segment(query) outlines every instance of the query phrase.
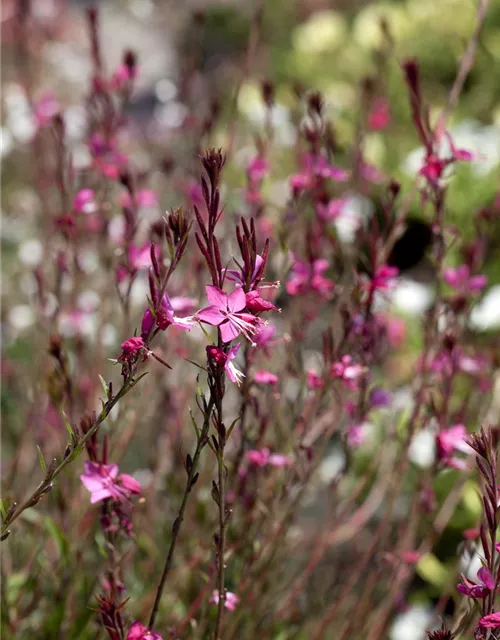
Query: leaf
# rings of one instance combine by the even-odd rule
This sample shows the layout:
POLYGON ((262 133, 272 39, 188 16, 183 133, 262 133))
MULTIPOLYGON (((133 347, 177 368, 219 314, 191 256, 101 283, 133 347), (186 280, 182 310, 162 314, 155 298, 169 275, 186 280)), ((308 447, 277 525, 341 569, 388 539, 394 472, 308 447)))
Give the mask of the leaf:
POLYGON ((102 377, 99 373, 98 376, 105 394, 106 400, 109 400, 109 388, 106 382, 103 377, 102 377))
POLYGON ((62 411, 62 415, 65 423, 66 428, 69 434, 70 438, 72 442, 76 442, 77 440, 72 426, 67 416, 64 411, 62 411))
POLYGON ((2 518, 2 520, 5 520, 7 515, 7 511, 6 510, 5 505, 2 499, 0 499, 0 511, 2 518))
POLYGON ((47 472, 47 469, 43 454, 41 448, 37 445, 36 444, 37 447, 40 464, 41 467, 44 474, 45 476, 47 472))
POLYGON ((240 417, 237 417, 232 423, 229 428, 226 435, 226 441, 228 440, 235 425, 240 419, 240 417))
POLYGON ((189 408, 189 412, 192 423, 196 433, 198 441, 200 438, 200 430, 194 417, 192 412, 191 408, 189 408))
POLYGON ((194 361, 191 360, 187 358, 184 358, 184 360, 192 364, 198 368, 206 372, 207 372, 207 369, 204 367, 200 365, 194 361))

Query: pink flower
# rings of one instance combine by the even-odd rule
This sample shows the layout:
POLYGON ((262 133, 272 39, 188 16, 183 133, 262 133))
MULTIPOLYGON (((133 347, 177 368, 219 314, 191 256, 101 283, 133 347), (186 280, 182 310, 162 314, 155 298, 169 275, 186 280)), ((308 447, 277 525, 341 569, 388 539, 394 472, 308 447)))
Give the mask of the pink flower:
POLYGON ((185 330, 190 330, 194 323, 192 316, 182 318, 174 315, 174 310, 171 302, 167 294, 164 294, 155 319, 149 307, 144 312, 141 325, 141 335, 143 339, 147 338, 154 327, 157 326, 160 330, 165 331, 170 325, 185 330))
POLYGON ((80 476, 81 481, 91 494, 91 504, 110 498, 116 501, 128 501, 132 493, 138 494, 141 490, 140 484, 131 476, 127 474, 122 474, 118 475, 118 467, 116 464, 108 465, 91 462, 85 462, 85 473, 80 476))
POLYGON ((81 189, 75 196, 73 200, 73 207, 76 212, 81 213, 92 213, 96 211, 95 196, 93 189, 81 189))
POLYGON ((332 364, 330 371, 330 375, 335 378, 339 378, 343 380, 346 385, 349 389, 355 389, 357 386, 357 380, 366 373, 366 368, 358 364, 353 364, 352 357, 349 355, 344 355, 341 360, 332 364))
POLYGON ((320 218, 326 221, 330 221, 334 220, 338 218, 346 204, 347 200, 346 198, 339 198, 335 199, 331 199, 326 205, 319 202, 316 206, 317 213, 320 218))
MULTIPOLYGON (((158 203, 158 200, 155 192, 150 189, 140 189, 136 192, 135 197, 136 203, 139 208, 144 208, 144 209, 157 207, 158 203)), ((120 196, 119 201, 121 207, 131 208, 133 204, 132 199, 129 192, 125 190, 120 196)))
POLYGON ((246 454, 246 458, 249 463, 255 466, 262 467, 269 465, 278 468, 291 465, 293 462, 292 458, 283 454, 277 453, 271 453, 267 447, 259 450, 249 450, 246 454))
POLYGON ((316 371, 311 369, 307 371, 307 387, 310 389, 321 389, 324 385, 324 381, 322 377, 318 375, 316 371))
POLYGON ((268 371, 264 370, 258 370, 254 375, 254 381, 259 384, 271 385, 273 386, 279 384, 279 378, 274 374, 268 371))
POLYGON ((170 299, 172 307, 175 312, 182 313, 189 313, 195 310, 198 305, 198 301, 196 298, 181 296, 175 296, 170 299))
POLYGON ((261 347, 268 356, 271 348, 275 343, 276 328, 273 324, 269 323, 263 327, 254 335, 254 339, 256 346, 261 347))
POLYGON ((148 358, 147 357, 147 352, 144 341, 142 337, 134 337, 124 341, 121 345, 122 352, 118 360, 118 361, 126 363, 130 365, 135 363, 140 355, 144 355, 144 359, 148 358))
POLYGON ((500 612, 494 612, 494 613, 481 617, 479 621, 480 626, 487 628, 500 628, 500 612))
POLYGON ((470 275, 470 270, 468 266, 463 264, 456 268, 448 268, 443 270, 443 278, 448 285, 461 293, 465 295, 481 291, 487 284, 487 277, 481 274, 473 276, 470 275))
POLYGON ((310 263, 303 262, 299 260, 295 259, 291 272, 291 276, 287 282, 286 287, 287 292, 291 295, 300 295, 309 291, 313 291, 326 298, 330 296, 334 287, 334 283, 330 280, 324 277, 323 274, 329 267, 328 261, 324 259, 318 259, 310 263))
POLYGON ((246 296, 246 305, 247 309, 253 313, 257 313, 263 311, 280 311, 273 303, 261 297, 260 289, 256 289, 245 294, 246 296))
POLYGON ((140 247, 134 245, 130 245, 128 255, 129 260, 130 264, 134 269, 139 270, 148 268, 151 264, 151 247, 148 242, 140 247))
POLYGON ((384 130, 390 124, 390 112, 388 103, 385 98, 377 98, 368 116, 368 126, 371 130, 376 131, 384 130))
POLYGON ((235 345, 225 354, 223 350, 215 346, 210 345, 206 347, 207 355, 209 359, 219 367, 224 369, 226 374, 230 381, 239 385, 241 384, 241 380, 246 376, 234 366, 231 361, 235 358, 240 348, 241 344, 239 343, 235 345))
POLYGON ((303 158, 303 169, 301 173, 293 175, 290 181, 292 188, 296 191, 313 188, 323 179, 330 179, 341 182, 349 180, 349 173, 342 169, 329 165, 327 159, 322 155, 305 154, 303 158))
POLYGON ((269 164, 266 158, 259 156, 255 156, 249 163, 247 168, 247 172, 249 180, 253 183, 257 183, 262 181, 269 171, 269 164))
POLYGON ((358 446, 364 443, 366 439, 366 426, 364 423, 362 423, 349 426, 347 430, 347 442, 349 446, 354 447, 358 446))
POLYGON ((120 90, 124 88, 133 80, 137 77, 138 71, 137 66, 130 66, 126 64, 121 64, 118 68, 114 73, 111 79, 110 84, 111 88, 115 90, 120 90))
POLYGON ((136 621, 131 627, 126 637, 126 640, 162 640, 162 636, 160 634, 150 630, 145 626, 138 621, 136 621))
MULTIPOLYGON (((228 280, 235 283, 238 286, 244 287, 247 283, 247 273, 244 265, 241 270, 231 269, 223 269, 223 276, 228 280)), ((258 253, 255 258, 255 264, 249 285, 250 290, 255 289, 258 285, 263 276, 264 262, 263 258, 258 253)), ((267 283, 267 287, 275 287, 279 285, 279 283, 267 283)))
POLYGON ((53 118, 60 113, 60 106, 53 93, 46 93, 39 98, 34 104, 35 119, 40 127, 44 127, 51 123, 53 118))
POLYGON ((454 468, 461 469, 465 467, 465 463, 452 455, 456 452, 468 453, 471 449, 464 439, 468 434, 465 425, 459 424, 450 428, 441 430, 436 436, 436 441, 438 458, 447 466, 454 468))
POLYGON ((206 291, 210 306, 203 309, 196 314, 197 319, 210 325, 219 327, 220 332, 223 342, 229 342, 235 338, 241 333, 251 341, 251 336, 257 332, 264 324, 262 320, 249 313, 242 312, 246 305, 246 297, 242 288, 237 288, 229 295, 217 287, 212 285, 207 285, 206 291))
MULTIPOLYGON (((239 603, 239 597, 235 594, 226 590, 225 596, 224 603, 225 608, 233 612, 239 603)), ((219 590, 214 590, 210 599, 210 603, 218 605, 219 601, 219 590)))
POLYGON ((397 268, 389 266, 386 264, 381 264, 376 270, 371 282, 367 287, 372 291, 378 290, 382 291, 386 291, 395 285, 395 279, 399 272, 397 268))
POLYGON ((468 579, 462 574, 462 583, 457 584, 457 590, 461 593, 473 599, 481 599, 487 597, 490 591, 495 590, 496 585, 495 580, 490 571, 487 567, 481 567, 477 573, 477 577, 481 584, 476 583, 468 579))

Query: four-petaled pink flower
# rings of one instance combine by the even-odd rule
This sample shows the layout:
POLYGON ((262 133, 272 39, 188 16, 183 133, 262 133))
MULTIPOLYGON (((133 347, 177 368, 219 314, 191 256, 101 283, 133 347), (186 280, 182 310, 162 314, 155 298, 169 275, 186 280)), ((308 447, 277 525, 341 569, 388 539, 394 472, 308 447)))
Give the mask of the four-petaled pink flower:
POLYGON ((481 584, 476 583, 468 579, 462 573, 462 582, 457 585, 457 588, 459 592, 473 599, 482 599, 488 596, 491 591, 495 590, 496 583, 494 578, 490 571, 487 567, 481 567, 477 573, 477 577, 481 584))
POLYGON ((292 176, 290 182, 293 189, 297 192, 306 189, 314 188, 322 179, 330 179, 341 182, 349 180, 349 173, 342 169, 330 165, 325 157, 320 155, 314 155, 309 153, 304 155, 303 160, 303 167, 302 172, 292 176))
POLYGON ((325 259, 318 259, 310 263, 303 262, 297 259, 295 259, 291 272, 291 276, 287 282, 286 287, 287 292, 291 295, 300 295, 309 291, 313 291, 326 298, 330 296, 334 287, 334 283, 330 280, 324 277, 323 274, 328 268, 330 263, 325 259))
POLYGON ((73 200, 73 206, 74 210, 78 213, 92 213, 96 211, 95 197, 94 190, 86 188, 79 191, 75 196, 73 200))
POLYGON ((443 278, 448 285, 461 293, 465 295, 481 291, 487 284, 487 277, 481 274, 475 275, 470 275, 470 269, 465 263, 456 268, 446 268, 443 272, 443 278))
POLYGON ((242 288, 237 288, 229 295, 217 287, 212 285, 207 285, 206 291, 210 306, 199 311, 196 315, 196 319, 211 325, 219 327, 222 340, 226 343, 237 337, 241 333, 252 342, 252 335, 258 331, 265 324, 262 320, 249 313, 242 312, 246 305, 246 297, 242 288))
MULTIPOLYGON (((225 608, 233 612, 239 603, 239 597, 235 594, 226 590, 225 595, 224 604, 225 608)), ((218 605, 219 601, 219 590, 214 590, 210 599, 210 603, 213 604, 218 605)))
POLYGON ((245 375, 235 367, 232 361, 236 356, 242 343, 238 343, 229 350, 227 354, 224 351, 218 347, 210 345, 206 347, 207 355, 211 362, 218 366, 219 368, 224 369, 226 374, 230 381, 239 385, 241 384, 241 382, 245 375))
POLYGON ((258 370, 254 375, 254 382, 260 384, 271 385, 273 386, 278 384, 279 380, 278 376, 268 371, 264 370, 258 370))
POLYGON ((175 315, 173 306, 167 294, 163 294, 160 306, 156 314, 156 320, 148 306, 143 315, 141 327, 141 335, 143 339, 147 338, 154 327, 157 326, 160 330, 165 331, 170 325, 185 330, 190 330, 194 323, 193 316, 181 318, 175 315))
POLYGON ((292 464, 293 460, 291 457, 284 454, 276 453, 271 453, 268 448, 249 450, 246 454, 246 458, 249 463, 255 466, 262 467, 269 465, 278 468, 288 466, 292 464))
POLYGON ((126 637, 126 640, 162 640, 162 636, 160 634, 149 629, 138 621, 136 621, 131 627, 126 637))
POLYGON ((344 355, 341 360, 332 364, 330 371, 330 375, 335 378, 339 378, 343 380, 346 385, 349 389, 355 389, 357 386, 357 380, 366 373, 366 367, 359 364, 354 364, 351 355, 344 355))
POLYGON ((91 504, 110 498, 116 501, 127 501, 132 494, 139 494, 141 490, 140 483, 131 476, 127 474, 122 474, 118 475, 118 466, 115 464, 108 465, 91 462, 85 462, 85 473, 80 476, 81 481, 91 494, 91 504))

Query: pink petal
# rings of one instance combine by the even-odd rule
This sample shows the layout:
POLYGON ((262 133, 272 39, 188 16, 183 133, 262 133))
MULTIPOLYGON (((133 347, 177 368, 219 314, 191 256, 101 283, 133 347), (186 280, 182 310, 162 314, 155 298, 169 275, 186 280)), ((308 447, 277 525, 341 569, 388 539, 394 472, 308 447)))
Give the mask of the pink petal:
POLYGON ((495 580, 489 569, 486 567, 481 567, 477 574, 478 579, 481 580, 488 589, 493 590, 495 589, 495 580))
POLYGON ((246 304, 246 297, 244 292, 242 288, 237 288, 227 297, 227 307, 231 313, 235 313, 245 308, 246 304))
POLYGON ((219 288, 213 285, 208 285, 205 287, 208 300, 210 304, 220 309, 225 311, 227 309, 228 301, 228 297, 226 293, 219 288))
POLYGON ((218 306, 210 306, 203 309, 196 314, 196 318, 201 321, 214 326, 219 326, 226 318, 221 312, 218 306))
POLYGON ((94 504, 105 499, 109 498, 114 497, 114 495, 111 491, 110 489, 102 489, 102 490, 95 492, 92 493, 91 500, 91 504, 94 504))
POLYGON ((120 481, 123 488, 131 493, 141 493, 141 486, 139 482, 134 478, 131 475, 122 473, 119 478, 120 481))
POLYGON ((80 478, 83 484, 88 491, 92 493, 99 491, 103 488, 103 481, 102 477, 91 475, 81 474, 80 478))
POLYGON ((468 283, 468 287, 470 291, 479 291, 483 289, 487 284, 487 277, 484 275, 471 276, 468 283))
POLYGON ((229 321, 224 323, 219 326, 220 331, 222 340, 226 343, 230 342, 237 337, 240 333, 239 327, 233 323, 229 320, 229 321))
POLYGON ((496 612, 483 617, 479 620, 479 624, 484 627, 489 628, 500 628, 500 612, 496 612))

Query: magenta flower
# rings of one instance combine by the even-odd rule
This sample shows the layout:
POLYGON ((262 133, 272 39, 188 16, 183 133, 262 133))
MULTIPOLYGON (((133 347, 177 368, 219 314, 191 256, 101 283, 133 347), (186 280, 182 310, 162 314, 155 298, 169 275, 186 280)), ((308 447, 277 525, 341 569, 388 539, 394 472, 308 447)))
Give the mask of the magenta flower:
MULTIPOLYGON (((247 275, 245 268, 243 267, 241 271, 234 269, 223 269, 223 276, 228 280, 235 283, 239 286, 243 287, 246 285, 247 275)), ((253 290, 258 285, 257 279, 261 279, 263 267, 264 260, 258 253, 255 258, 255 267, 250 282, 250 289, 253 290)), ((274 283, 271 286, 278 284, 274 283)))
POLYGON ((480 274, 473 276, 470 275, 470 270, 468 266, 463 264, 456 268, 448 268, 443 270, 443 278, 448 285, 461 293, 465 295, 481 291, 487 284, 487 276, 480 274))
POLYGON ((256 289, 245 294, 246 296, 246 305, 247 309, 253 313, 257 313, 263 311, 280 311, 273 303, 262 298, 260 293, 260 289, 256 289))
POLYGON ((113 74, 110 83, 110 87, 115 90, 119 90, 123 89, 133 80, 137 77, 138 73, 138 69, 136 65, 131 66, 124 63, 123 62, 113 74))
POLYGON ((139 247, 134 245, 130 245, 128 255, 129 262, 132 267, 137 270, 145 269, 151 266, 151 250, 150 245, 151 244, 147 243, 139 247))
POLYGON ((260 156, 256 156, 250 161, 248 165, 247 170, 248 177, 250 182, 255 183, 261 182, 266 175, 269 171, 269 164, 266 158, 260 156))
MULTIPOLYGON (((158 204, 158 200, 155 192, 150 189, 139 189, 135 195, 135 199, 136 203, 139 208, 155 208, 158 204)), ((125 190, 120 196, 119 202, 121 207, 131 208, 133 204, 132 199, 129 192, 125 190)))
POLYGON ((210 306, 199 311, 196 315, 196 319, 211 325, 219 327, 220 332, 223 342, 229 342, 235 338, 241 333, 252 342, 251 336, 264 326, 264 322, 260 319, 251 314, 243 312, 246 306, 246 297, 242 288, 237 288, 229 295, 217 287, 212 285, 207 285, 206 291, 210 306))
POLYGON ((292 188, 296 191, 313 188, 323 179, 331 179, 340 182, 344 182, 350 179, 349 173, 342 169, 329 165, 327 159, 322 155, 305 154, 303 158, 303 167, 302 172, 292 176, 290 181, 292 188))
POLYGON ((261 467, 267 466, 267 465, 279 468, 291 465, 293 462, 292 458, 283 454, 277 453, 271 453, 268 448, 249 450, 246 454, 246 458, 248 462, 254 466, 261 467))
POLYGON ((395 285, 395 279, 399 272, 397 268, 382 264, 377 268, 373 277, 370 283, 367 287, 372 291, 380 290, 381 291, 386 291, 395 285))
POLYGON ((254 381, 259 384, 271 385, 273 386, 279 384, 279 378, 274 374, 268 371, 264 370, 258 370, 254 375, 254 381))
POLYGON ((73 200, 73 207, 76 212, 81 213, 92 213, 96 211, 95 196, 93 189, 81 189, 75 196, 73 200))
POLYGON ((34 104, 34 114, 39 127, 44 127, 50 124, 53 118, 60 113, 60 106, 53 93, 46 93, 39 98, 34 104))
POLYGON ((347 200, 346 198, 339 198, 335 199, 331 199, 326 205, 319 202, 316 206, 317 213, 320 218, 326 221, 331 221, 337 219, 340 215, 346 204, 347 200))
POLYGON ((126 640, 162 640, 162 636, 158 633, 150 630, 145 626, 138 621, 136 621, 131 627, 126 637, 126 640))
POLYGON ((340 361, 333 363, 330 370, 330 374, 332 377, 342 379, 349 389, 356 389, 357 385, 357 380, 363 376, 366 372, 366 367, 358 364, 353 364, 352 357, 349 355, 344 355, 340 361))
POLYGON ((500 628, 500 612, 494 612, 494 613, 483 616, 479 621, 480 626, 487 628, 500 628))
POLYGON ((310 389, 321 389, 324 385, 324 379, 313 370, 311 369, 307 371, 307 387, 310 389))
POLYGON ((390 123, 390 112, 388 103, 385 98, 377 98, 368 116, 368 127, 373 131, 380 131, 385 129, 390 123))
POLYGON ((461 460, 453 456, 454 453, 459 452, 468 453, 471 449, 464 439, 468 434, 465 425, 459 424, 450 428, 441 430, 436 436, 436 442, 438 458, 447 466, 454 468, 461 469, 465 468, 465 463, 461 460))
POLYGON ((236 356, 242 344, 238 343, 231 348, 227 354, 221 349, 215 346, 206 346, 207 355, 211 362, 215 364, 217 367, 224 368, 226 374, 230 381, 239 385, 241 384, 241 380, 246 376, 233 365, 232 361, 236 356))
MULTIPOLYGON (((226 590, 224 604, 225 608, 233 612, 239 603, 239 597, 235 594, 226 590)), ((210 603, 218 605, 219 601, 219 590, 214 590, 210 599, 210 603)))
POLYGON ((86 488, 91 494, 91 504, 110 498, 116 501, 127 501, 132 494, 139 494, 141 490, 140 484, 131 476, 127 474, 122 474, 118 475, 118 466, 115 464, 108 465, 91 462, 85 462, 85 473, 79 477, 86 488))
POLYGON ((141 325, 141 337, 145 340, 153 329, 156 325, 160 330, 165 331, 170 325, 185 330, 190 330, 194 323, 192 316, 183 318, 175 316, 173 306, 167 294, 163 294, 161 304, 156 314, 156 320, 149 307, 144 312, 141 325))
POLYGON ((323 274, 329 267, 328 261, 324 259, 318 259, 310 263, 303 262, 299 260, 295 259, 291 272, 291 276, 287 282, 286 287, 287 292, 291 295, 300 295, 309 291, 313 291, 326 298, 330 296, 334 287, 334 283, 330 280, 324 277, 323 274))
POLYGON ((496 586, 495 580, 490 571, 487 567, 481 567, 477 573, 477 577, 481 584, 476 583, 468 579, 462 573, 462 583, 457 584, 457 590, 461 593, 473 599, 481 599, 487 597, 491 591, 494 591, 496 586))

